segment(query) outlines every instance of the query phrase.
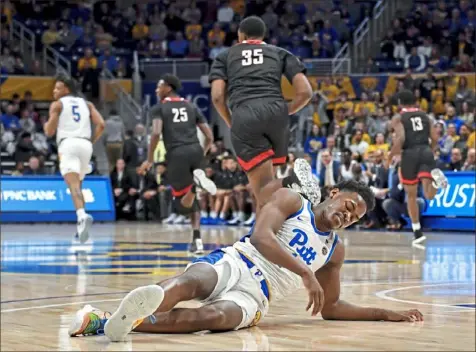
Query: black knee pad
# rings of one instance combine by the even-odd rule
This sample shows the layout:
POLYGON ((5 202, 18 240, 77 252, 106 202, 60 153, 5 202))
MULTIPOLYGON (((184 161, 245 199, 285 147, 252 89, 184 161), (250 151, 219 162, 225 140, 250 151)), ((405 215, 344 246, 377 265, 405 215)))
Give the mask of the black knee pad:
POLYGON ((192 205, 193 206, 189 208, 182 206, 181 201, 182 197, 175 197, 173 201, 173 205, 176 212, 181 215, 188 215, 191 213, 195 212, 200 211, 199 203, 198 202, 196 198, 195 199, 192 205))

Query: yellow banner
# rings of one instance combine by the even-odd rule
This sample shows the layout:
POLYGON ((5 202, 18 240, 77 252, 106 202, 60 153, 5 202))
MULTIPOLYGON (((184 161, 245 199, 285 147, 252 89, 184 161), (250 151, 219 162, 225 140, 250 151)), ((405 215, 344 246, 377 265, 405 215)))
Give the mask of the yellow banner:
MULTIPOLYGON (((19 76, 0 76, 0 99, 5 100, 10 100, 15 93, 19 94, 22 98, 26 92, 31 91, 34 101, 49 101, 53 100, 54 77, 19 76)), ((132 93, 132 80, 128 79, 118 79, 116 80, 101 80, 100 86, 101 88, 101 97, 106 101, 112 101, 117 98, 115 91, 114 86, 119 85, 128 93, 132 93)))
POLYGON ((54 79, 51 77, 20 76, 19 76, 2 76, 0 82, 0 99, 4 100, 11 99, 14 93, 16 93, 23 97, 26 91, 31 91, 34 101, 48 101, 53 99, 53 95, 54 79))

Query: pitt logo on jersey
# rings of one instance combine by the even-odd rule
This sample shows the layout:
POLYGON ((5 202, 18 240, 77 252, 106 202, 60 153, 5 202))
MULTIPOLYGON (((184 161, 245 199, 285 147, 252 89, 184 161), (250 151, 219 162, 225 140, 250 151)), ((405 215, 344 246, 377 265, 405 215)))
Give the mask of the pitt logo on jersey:
POLYGON ((309 240, 308 235, 303 231, 299 229, 295 229, 291 231, 295 234, 289 243, 290 247, 296 251, 292 254, 296 257, 299 255, 304 262, 308 265, 311 265, 316 258, 317 254, 316 250, 311 246, 306 246, 309 240))

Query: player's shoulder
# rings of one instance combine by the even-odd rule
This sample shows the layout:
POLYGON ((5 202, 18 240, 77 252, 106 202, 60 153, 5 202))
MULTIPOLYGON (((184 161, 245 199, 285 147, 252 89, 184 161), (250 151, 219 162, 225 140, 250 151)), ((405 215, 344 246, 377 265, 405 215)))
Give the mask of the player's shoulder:
POLYGON ((288 212, 290 215, 298 211, 303 208, 304 201, 303 197, 296 191, 292 189, 288 188, 281 188, 274 193, 270 201, 276 205, 284 212, 288 212))
POLYGON ((161 111, 161 105, 157 104, 153 106, 152 106, 149 111, 150 114, 153 115, 159 114, 161 111))
POLYGON ((222 51, 216 56, 215 60, 224 61, 226 61, 228 57, 234 50, 233 49, 237 46, 231 46, 233 47, 229 47, 222 51))

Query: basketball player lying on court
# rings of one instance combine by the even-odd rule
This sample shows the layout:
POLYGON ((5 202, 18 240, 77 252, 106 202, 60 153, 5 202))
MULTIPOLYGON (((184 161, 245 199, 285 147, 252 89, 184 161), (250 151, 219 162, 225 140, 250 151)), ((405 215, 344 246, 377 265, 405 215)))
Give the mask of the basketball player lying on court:
POLYGON ((313 317, 320 312, 325 320, 355 320, 420 321, 424 318, 418 310, 412 310, 399 312, 378 308, 359 307, 339 299, 340 291, 340 270, 344 261, 344 247, 333 230, 343 229, 356 222, 367 212, 374 208, 375 200, 371 190, 366 186, 355 181, 344 181, 332 188, 324 201, 315 206, 300 194, 291 189, 283 188, 274 193, 264 206, 254 228, 250 233, 232 246, 217 250, 190 263, 184 273, 154 285, 140 287, 132 291, 124 298, 116 312, 112 315, 88 306, 77 312, 69 330, 71 336, 95 334, 103 330, 112 341, 122 341, 130 331, 153 333, 189 333, 206 330, 215 331, 229 331, 254 326, 267 314, 269 303, 288 296, 303 284, 310 296, 306 309, 311 309, 313 317), (203 305, 199 308, 174 308, 178 303, 194 299, 202 301, 203 305))

